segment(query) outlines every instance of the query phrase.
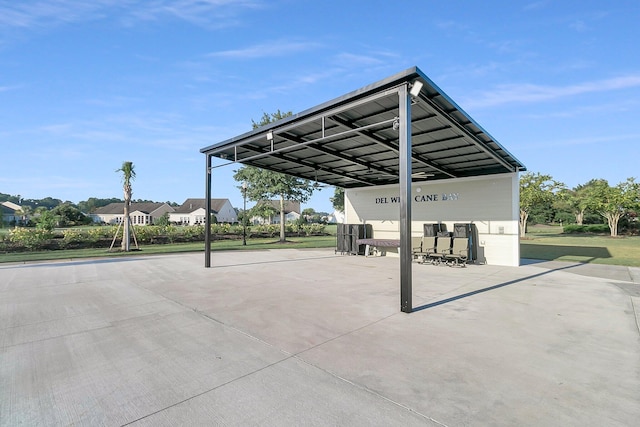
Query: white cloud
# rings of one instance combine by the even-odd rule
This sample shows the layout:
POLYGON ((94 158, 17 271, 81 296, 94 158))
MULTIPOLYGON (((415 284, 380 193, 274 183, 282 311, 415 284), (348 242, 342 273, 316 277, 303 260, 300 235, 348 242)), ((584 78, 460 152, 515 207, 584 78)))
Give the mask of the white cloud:
POLYGON ((545 8, 547 7, 549 2, 546 0, 542 0, 544 1, 538 1, 530 3, 524 6, 523 10, 527 11, 532 10, 536 10, 545 8))
POLYGON ((578 146, 607 144, 607 146, 620 145, 627 147, 630 141, 635 144, 636 141, 640 140, 640 134, 608 134, 606 135, 595 135, 577 138, 559 139, 547 139, 532 141, 528 143, 521 143, 519 149, 522 151, 539 151, 540 149, 565 147, 578 146))
POLYGON ((36 2, 18 1, 10 1, 0 3, 0 29, 16 28, 21 29, 44 28, 79 22, 111 18, 125 25, 131 25, 139 21, 158 21, 166 17, 178 19, 197 24, 219 27, 224 27, 236 24, 235 17, 245 10, 262 8, 263 0, 94 0, 90 1, 82 0, 44 0, 36 2))
POLYGON ((90 2, 75 0, 48 0, 50 1, 32 2, 7 2, 0 5, 0 27, 10 28, 8 27, 29 28, 36 27, 53 26, 62 24, 94 19, 99 15, 99 11, 107 6, 105 0, 98 0, 90 2))
POLYGON ((268 57, 283 56, 295 53, 316 49, 322 45, 316 42, 301 42, 280 40, 258 44, 239 49, 219 51, 208 54, 209 57, 218 57, 234 59, 252 59, 268 57))
POLYGON ((629 88, 640 86, 640 74, 636 74, 565 86, 550 86, 530 84, 511 84, 501 85, 491 91, 486 91, 472 97, 461 103, 468 108, 474 108, 491 107, 514 103, 533 103, 597 92, 604 92, 629 88))
POLYGON ((570 28, 578 32, 584 32, 588 30, 589 29, 586 23, 582 20, 576 20, 569 25, 570 28))
POLYGON ((355 54, 347 53, 341 53, 336 56, 336 60, 341 63, 345 63, 349 65, 374 65, 378 64, 382 62, 380 59, 373 56, 355 54))

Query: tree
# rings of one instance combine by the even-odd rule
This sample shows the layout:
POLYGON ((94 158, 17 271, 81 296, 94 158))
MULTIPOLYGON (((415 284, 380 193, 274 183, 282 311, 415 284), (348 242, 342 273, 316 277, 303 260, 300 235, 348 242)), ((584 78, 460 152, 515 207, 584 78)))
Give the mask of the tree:
POLYGON ((316 211, 312 208, 305 208, 301 213, 301 217, 305 219, 307 222, 311 221, 316 214, 316 211))
POLYGON ((578 225, 583 225, 586 212, 589 207, 589 200, 587 196, 588 185, 579 185, 572 189, 563 189, 558 192, 557 195, 558 196, 554 202, 554 206, 559 210, 570 212, 575 218, 575 223, 578 225))
POLYGON ((279 212, 272 204, 267 201, 262 200, 256 204, 253 208, 249 209, 248 217, 258 217, 266 219, 267 217, 269 220, 269 224, 271 224, 271 218, 278 214, 279 212))
POLYGON ((59 220, 57 216, 53 211, 48 209, 45 207, 39 207, 37 210, 39 214, 36 221, 36 228, 41 229, 48 231, 52 231, 55 227, 59 220))
POLYGON ((51 211, 57 218, 58 226, 63 227, 79 225, 86 224, 92 221, 91 219, 83 214, 79 209, 73 206, 69 203, 64 203, 55 207, 51 211))
POLYGON ((334 195, 330 200, 335 210, 340 212, 344 212, 344 188, 336 187, 335 186, 334 195))
POLYGON ((303 203, 309 199, 314 189, 311 181, 250 166, 244 166, 234 173, 234 179, 239 182, 247 182, 246 194, 248 199, 257 202, 278 198, 280 201, 280 242, 286 242, 285 232, 284 209, 285 201, 296 201, 303 203))
MULTIPOLYGON (((286 200, 304 203, 309 199, 314 189, 313 185, 311 181, 298 178, 289 175, 249 166, 244 166, 234 173, 234 179, 239 182, 245 182, 247 186, 246 190, 246 195, 248 199, 257 202, 274 198, 279 198, 280 202, 280 242, 286 242, 285 234, 284 207, 286 200)), ((264 113, 260 121, 256 122, 252 119, 252 126, 255 129, 282 119, 291 116, 293 112, 281 112, 278 108, 277 112, 270 114, 264 113)), ((242 190, 242 186, 237 187, 242 190)))
POLYGON ((109 205, 111 203, 119 203, 123 202, 123 200, 116 198, 103 199, 92 197, 91 196, 88 200, 79 202, 78 207, 82 212, 87 213, 93 213, 97 208, 109 205))
POLYGON ((170 225, 169 213, 165 212, 159 217, 154 221, 154 225, 166 227, 166 226, 170 225))
POLYGON ((540 205, 551 205, 553 201, 556 191, 564 187, 564 184, 558 182, 552 179, 551 175, 542 175, 538 173, 525 173, 520 178, 520 234, 523 238, 526 233, 526 225, 530 212, 536 207, 540 205))
POLYGON ((122 251, 130 251, 130 219, 129 212, 132 194, 132 190, 131 181, 134 180, 136 175, 133 163, 129 161, 124 161, 121 167, 115 171, 122 173, 124 200, 123 225, 123 230, 122 251))
POLYGON ((610 234, 613 238, 618 235, 618 224, 621 218, 640 206, 640 185, 636 183, 634 178, 628 178, 627 181, 620 183, 614 187, 610 187, 607 180, 601 179, 592 180, 587 184, 588 188, 588 197, 590 206, 597 212, 606 219, 610 230, 610 234))

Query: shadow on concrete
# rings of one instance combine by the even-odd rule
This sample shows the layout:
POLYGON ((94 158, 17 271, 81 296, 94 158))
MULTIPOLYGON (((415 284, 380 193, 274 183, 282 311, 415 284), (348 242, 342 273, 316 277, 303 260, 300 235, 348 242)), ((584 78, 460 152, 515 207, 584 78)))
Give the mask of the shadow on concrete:
POLYGON ((557 260, 563 257, 571 257, 573 260, 581 262, 592 262, 593 260, 611 258, 612 256, 606 247, 573 246, 534 244, 529 244, 524 240, 521 244, 521 258, 534 259, 557 260))
POLYGON ((546 275, 552 272, 564 270, 576 267, 576 264, 573 264, 548 270, 535 274, 523 277, 488 287, 472 291, 427 304, 413 308, 411 312, 415 312, 431 308, 455 301, 475 295, 518 283, 527 280, 546 275))
POLYGON ((302 258, 278 260, 274 260, 254 262, 232 263, 221 265, 215 265, 212 259, 212 263, 211 268, 221 268, 242 266, 246 266, 266 264, 284 263, 304 261, 333 258, 336 258, 336 255, 332 255, 328 256, 321 256, 323 257, 315 256, 306 258, 302 258))
POLYGON ((149 258, 131 257, 118 257, 120 258, 96 259, 87 259, 75 261, 58 260, 25 262, 26 263, 16 264, 0 265, 0 269, 25 268, 57 267, 77 266, 81 265, 100 264, 105 264, 125 262, 136 261, 149 258))

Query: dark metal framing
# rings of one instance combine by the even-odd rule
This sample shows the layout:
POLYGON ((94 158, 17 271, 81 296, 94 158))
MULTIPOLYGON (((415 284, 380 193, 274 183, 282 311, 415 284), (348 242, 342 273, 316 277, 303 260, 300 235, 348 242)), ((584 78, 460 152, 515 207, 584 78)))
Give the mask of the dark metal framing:
MULTIPOLYGON (((412 309, 411 206, 411 183, 426 179, 433 180, 522 171, 525 167, 475 122, 415 66, 403 72, 293 116, 223 142, 201 149, 206 158, 205 198, 210 201, 212 196, 212 169, 235 163, 243 163, 345 188, 398 184, 400 191, 400 311, 410 313, 412 309), (415 97, 408 92, 417 80, 425 86, 415 97), (212 167, 213 156, 229 161, 212 167)), ((205 267, 211 267, 211 204, 206 202, 205 267)))

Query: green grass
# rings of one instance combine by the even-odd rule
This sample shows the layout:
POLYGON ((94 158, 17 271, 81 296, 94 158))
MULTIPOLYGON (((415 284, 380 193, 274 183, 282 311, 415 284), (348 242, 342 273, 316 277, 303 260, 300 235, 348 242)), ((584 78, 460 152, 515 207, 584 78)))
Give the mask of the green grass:
MULTIPOLYGON (((24 252, 19 252, 0 254, 0 263, 13 262, 25 262, 49 260, 64 260, 81 258, 135 256, 188 252, 204 252, 204 242, 195 243, 188 243, 157 245, 142 245, 139 250, 124 253, 119 251, 109 252, 106 248, 24 252)), ((211 245, 212 251, 246 250, 258 250, 288 248, 300 249, 305 248, 330 248, 335 247, 335 236, 327 236, 297 237, 289 237, 287 243, 281 244, 276 239, 247 239, 247 245, 243 246, 241 240, 214 240, 211 245)))
MULTIPOLYGON (((529 228, 526 238, 521 241, 521 257, 535 259, 580 262, 640 267, 640 236, 612 238, 608 236, 590 235, 564 235, 560 226, 536 226, 529 228)), ((9 253, 0 255, 0 262, 24 262, 48 260, 59 260, 98 257, 117 257, 204 251, 204 244, 200 242, 192 243, 157 245, 142 245, 140 251, 125 253, 117 251, 109 252, 105 249, 86 249, 9 253)), ((213 251, 278 249, 279 248, 335 248, 335 234, 329 236, 298 237, 290 238, 288 244, 279 244, 276 237, 269 239, 247 239, 247 246, 243 246, 241 240, 214 240, 211 246, 213 251)), ((335 226, 328 226, 327 230, 331 235, 335 233, 335 226)))

